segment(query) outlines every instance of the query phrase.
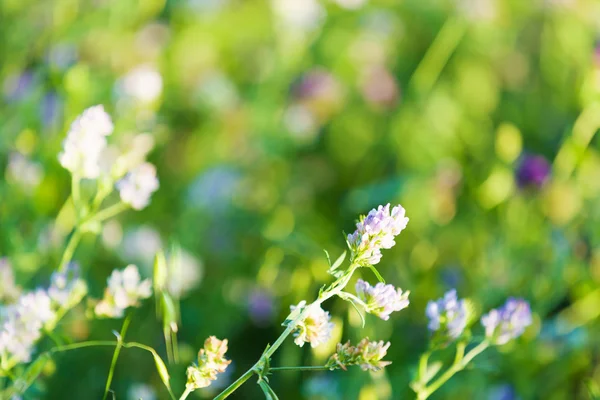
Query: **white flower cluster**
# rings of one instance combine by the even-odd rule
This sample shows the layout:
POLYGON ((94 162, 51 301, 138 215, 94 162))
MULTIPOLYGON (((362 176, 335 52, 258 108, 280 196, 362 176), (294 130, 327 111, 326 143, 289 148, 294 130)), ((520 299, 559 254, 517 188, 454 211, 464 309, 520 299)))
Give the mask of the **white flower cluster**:
POLYGON ((156 175, 156 169, 151 163, 143 163, 132 170, 121 180, 117 184, 121 199, 124 203, 129 205, 136 210, 140 210, 144 208, 149 204, 151 195, 159 188, 159 182, 156 175))
MULTIPOLYGON (((294 341, 298 346, 302 347, 305 343, 309 343, 314 348, 326 342, 330 339, 334 325, 330 320, 330 316, 328 312, 323 310, 320 306, 309 306, 310 308, 303 320, 296 325, 296 329, 294 333, 295 340, 294 341)), ((293 315, 296 310, 301 312, 306 306, 306 301, 302 300, 297 306, 290 306, 293 315)))
POLYGON ((80 301, 87 291, 85 283, 77 277, 67 278, 67 274, 56 275, 52 276, 52 282, 48 290, 40 289, 21 295, 16 303, 0 308, 0 363, 4 364, 29 362, 35 344, 40 338, 44 327, 50 327, 56 322, 58 310, 67 305, 72 306, 80 301))
POLYGON ((103 106, 99 105, 86 109, 72 124, 66 138, 63 143, 63 150, 59 155, 60 164, 67 169, 77 178, 96 179, 100 178, 103 185, 107 182, 109 189, 116 180, 116 187, 119 191, 122 202, 137 210, 144 208, 149 204, 151 195, 158 189, 159 185, 155 167, 144 160, 154 144, 152 137, 146 133, 135 136, 131 142, 131 148, 125 151, 121 151, 107 144, 107 136, 111 135, 114 128, 111 118, 104 110, 103 106))
POLYGON ((108 280, 108 286, 105 291, 104 298, 95 306, 95 312, 99 317, 120 318, 124 315, 125 309, 132 306, 138 306, 141 299, 145 299, 151 296, 152 292, 150 279, 142 280, 136 265, 129 265, 123 270, 114 270, 108 280))
POLYGON ((370 265, 374 265, 380 262, 382 256, 381 249, 391 249, 395 244, 395 237, 406 227, 409 220, 405 215, 405 211, 403 207, 399 205, 395 207, 390 211, 390 204, 372 209, 366 217, 361 217, 361 220, 356 224, 357 228, 355 232, 347 237, 348 242, 353 253, 355 262, 370 265))
POLYGON ((97 178, 100 174, 100 170, 99 163, 101 155, 107 144, 106 136, 112 134, 114 127, 111 118, 104 110, 103 106, 98 105, 86 109, 72 124, 66 138, 63 143, 63 150, 59 155, 59 160, 62 166, 74 174, 78 174, 83 178, 88 178, 92 179, 97 178))
POLYGON ((356 291, 358 296, 366 305, 366 311, 377 316, 382 319, 387 321, 392 312, 401 310, 409 306, 409 302, 408 298, 410 291, 403 292, 400 288, 396 289, 393 285, 381 283, 381 282, 372 287, 369 283, 359 279, 356 284, 356 291))

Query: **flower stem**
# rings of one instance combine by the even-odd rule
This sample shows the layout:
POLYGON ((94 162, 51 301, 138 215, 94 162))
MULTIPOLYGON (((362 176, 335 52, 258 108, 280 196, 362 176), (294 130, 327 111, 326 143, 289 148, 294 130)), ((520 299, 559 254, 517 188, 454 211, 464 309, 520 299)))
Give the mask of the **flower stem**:
POLYGON ((425 400, 458 372, 464 369, 472 360, 489 346, 489 342, 485 340, 471 350, 463 357, 465 343, 460 343, 457 347, 457 354, 454 362, 451 367, 446 370, 443 374, 430 385, 417 392, 417 400, 425 400))
POLYGON ((117 360, 120 353, 120 351, 123 346, 123 340, 127 331, 129 324, 131 319, 129 315, 124 321, 113 356, 106 383, 103 398, 103 400, 107 400, 106 399, 108 395, 114 374, 115 369, 117 360))
POLYGON ((182 395, 181 396, 179 400, 185 400, 188 396, 191 392, 192 394, 193 389, 186 387, 186 389, 182 395))
POLYGON ((247 371, 239 378, 222 392, 213 399, 216 400, 222 400, 228 397, 244 383, 255 373, 260 370, 265 361, 269 359, 275 353, 285 340, 296 328, 299 323, 304 320, 311 308, 316 307, 328 299, 336 295, 340 294, 348 283, 355 270, 360 266, 353 262, 349 267, 347 272, 331 284, 327 290, 323 291, 317 299, 312 303, 304 308, 296 318, 287 324, 286 328, 274 343, 268 347, 254 366, 247 371))
POLYGON ((60 272, 64 272, 71 261, 73 257, 75 251, 78 245, 82 235, 81 229, 77 226, 73 231, 63 254, 58 270, 60 272))

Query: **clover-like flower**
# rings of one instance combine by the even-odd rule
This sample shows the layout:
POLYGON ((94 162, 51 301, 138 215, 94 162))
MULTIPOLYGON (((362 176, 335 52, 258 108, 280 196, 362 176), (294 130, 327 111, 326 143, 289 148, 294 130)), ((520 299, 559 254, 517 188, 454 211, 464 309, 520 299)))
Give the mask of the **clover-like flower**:
POLYGON ((399 311, 409 306, 408 298, 410 291, 403 292, 400 288, 396 288, 390 284, 378 283, 373 287, 367 282, 359 279, 356 284, 356 291, 359 298, 365 303, 367 307, 366 311, 379 317, 384 320, 388 320, 391 313, 395 311, 399 311))
MULTIPOLYGON (((294 333, 295 340, 294 341, 297 345, 301 347, 306 343, 310 343, 311 347, 315 348, 321 344, 326 342, 330 339, 334 324, 330 320, 330 316, 328 312, 323 310, 320 306, 309 306, 310 308, 303 320, 297 323, 294 333)), ((292 313, 296 310, 301 311, 306 305, 306 301, 302 301, 296 306, 290 306, 292 313)))
POLYGON ((151 287, 151 281, 148 279, 142 281, 138 270, 135 265, 129 265, 122 271, 118 270, 114 270, 108 280, 108 286, 105 291, 104 298, 95 306, 95 313, 99 316, 103 316, 113 318, 118 318, 122 317, 126 308, 139 305, 140 300, 150 297, 152 292, 151 287))
POLYGON ((210 386, 212 382, 217 379, 217 374, 225 372, 226 368, 232 362, 224 358, 228 348, 228 343, 227 339, 219 340, 214 335, 205 340, 204 347, 199 351, 198 358, 198 363, 187 368, 187 380, 186 387, 190 390, 194 390, 210 386))
POLYGON ((326 367, 332 370, 339 368, 346 370, 348 366, 356 365, 360 366, 362 370, 378 371, 392 363, 388 361, 382 361, 383 357, 387 354, 387 351, 390 346, 390 342, 376 341, 371 341, 367 338, 363 338, 357 346, 352 346, 350 341, 344 344, 339 343, 336 349, 336 353, 331 356, 326 365, 326 367))
POLYGON ((435 301, 430 301, 426 308, 426 314, 429 319, 428 328, 433 332, 438 332, 442 335, 446 335, 451 339, 457 339, 462 333, 467 325, 469 311, 466 302, 462 299, 458 301, 456 290, 453 289, 445 293, 444 297, 435 301))
POLYGON ((106 137, 112 133, 113 129, 113 124, 110 117, 104 110, 103 105, 97 105, 87 109, 72 123, 66 138, 63 142, 63 150, 58 157, 61 165, 72 173, 84 178, 94 179, 100 175, 100 157, 107 144, 106 137))
POLYGON ((519 337, 532 322, 532 316, 529 303, 522 299, 509 298, 503 307, 497 309, 493 309, 481 318, 481 322, 485 329, 486 336, 492 343, 500 345, 504 344, 513 339, 519 337))
POLYGON ((391 249, 395 244, 394 238, 405 228, 409 220, 405 215, 405 211, 403 207, 399 205, 395 207, 390 211, 390 204, 376 208, 372 209, 366 217, 361 216, 360 221, 356 224, 357 228, 353 234, 348 235, 347 239, 355 261, 364 265, 374 265, 380 262, 382 256, 381 249, 391 249))
POLYGON ((18 362, 28 362, 36 342, 41 336, 41 331, 45 323, 54 319, 56 315, 52 307, 51 300, 45 290, 40 289, 22 295, 15 304, 5 307, 0 316, 0 360, 12 359, 18 362))
POLYGON ((129 172, 125 177, 118 182, 116 186, 118 190, 122 201, 137 210, 141 210, 149 204, 151 195, 159 188, 159 182, 156 175, 156 169, 151 163, 142 163, 129 172))

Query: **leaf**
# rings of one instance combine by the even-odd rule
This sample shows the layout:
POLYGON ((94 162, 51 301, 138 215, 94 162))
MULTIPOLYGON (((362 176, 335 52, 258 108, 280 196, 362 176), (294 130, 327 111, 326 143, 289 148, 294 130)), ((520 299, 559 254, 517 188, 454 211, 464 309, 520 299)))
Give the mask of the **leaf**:
POLYGON ((160 356, 154 350, 151 352, 153 356, 156 366, 157 371, 163 383, 168 390, 171 391, 170 382, 169 383, 170 377, 167 368, 164 362, 160 356))
POLYGON ((347 302, 348 300, 354 308, 356 310, 360 317, 362 322, 362 328, 366 327, 365 326, 365 320, 364 316, 361 312, 356 304, 350 298, 346 298, 347 302))
POLYGON ((331 273, 333 273, 344 261, 346 257, 347 252, 345 251, 344 251, 333 264, 330 268, 328 272, 331 273))
POLYGON ((153 280, 155 291, 161 291, 165 288, 168 273, 166 257, 164 252, 165 251, 161 250, 156 253, 154 261, 153 280))
POLYGON ((330 256, 327 250, 325 249, 322 250, 325 252, 325 253, 327 260, 329 266, 331 267, 331 261, 330 256))
POLYGON ((3 397, 5 394, 9 399, 15 396, 21 395, 25 393, 30 386, 35 382, 43 370, 46 364, 51 358, 50 354, 46 353, 36 359, 27 369, 22 376, 19 377, 15 382, 13 387, 6 392, 1 393, 3 397))
POLYGON ((380 274, 378 270, 372 265, 369 265, 369 267, 371 270, 375 275, 379 281, 385 284, 385 280, 384 279, 380 274))
POLYGON ((265 380, 259 380, 258 384, 261 388, 262 389, 265 396, 266 400, 279 400, 278 396, 275 393, 265 380))

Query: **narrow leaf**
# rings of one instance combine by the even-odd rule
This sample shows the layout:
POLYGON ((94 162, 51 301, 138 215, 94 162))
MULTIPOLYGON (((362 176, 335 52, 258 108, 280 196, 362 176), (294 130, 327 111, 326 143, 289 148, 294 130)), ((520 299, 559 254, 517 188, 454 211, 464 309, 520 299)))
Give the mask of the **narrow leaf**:
POLYGON ((330 269, 331 273, 332 272, 338 268, 344 261, 346 257, 347 252, 345 251, 344 251, 333 264, 330 269))
POLYGON ((327 250, 325 249, 323 249, 324 252, 326 256, 327 260, 329 266, 331 267, 331 261, 330 256, 327 250))
POLYGON ((170 382, 169 383, 170 378, 167 367, 166 366, 164 362, 161 358, 156 352, 157 351, 152 351, 152 355, 153 355, 157 370, 162 381, 166 388, 170 391, 171 391, 170 382))
POLYGON ((385 283, 385 282, 384 278, 380 275, 379 271, 372 265, 369 265, 369 267, 371 270, 375 275, 380 282, 385 283))
POLYGON ((268 384, 266 381, 262 380, 261 379, 258 383, 261 388, 262 389, 265 396, 266 400, 279 400, 278 396, 277 396, 273 390, 268 384))
POLYGON ((351 299, 347 298, 346 300, 350 302, 353 307, 359 315, 361 319, 362 323, 362 328, 366 327, 365 326, 365 320, 364 316, 361 312, 356 304, 351 299))

